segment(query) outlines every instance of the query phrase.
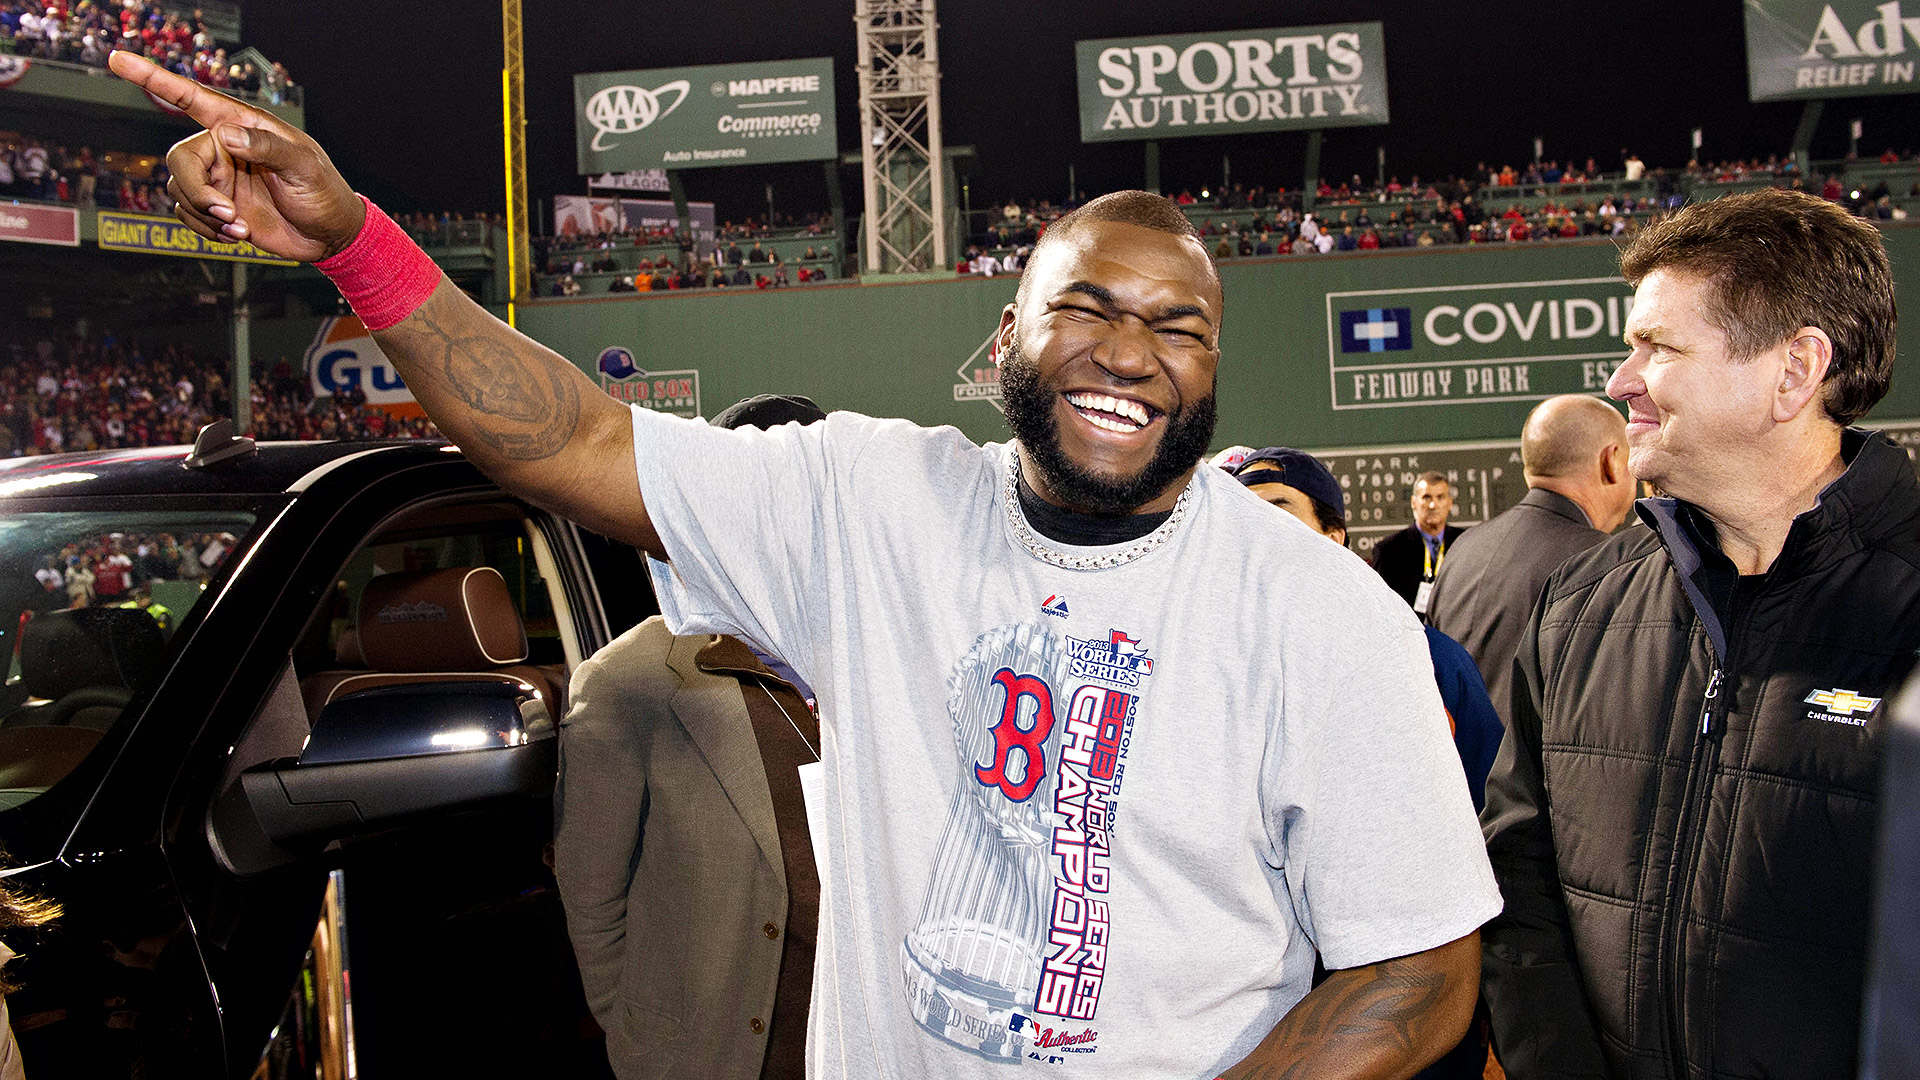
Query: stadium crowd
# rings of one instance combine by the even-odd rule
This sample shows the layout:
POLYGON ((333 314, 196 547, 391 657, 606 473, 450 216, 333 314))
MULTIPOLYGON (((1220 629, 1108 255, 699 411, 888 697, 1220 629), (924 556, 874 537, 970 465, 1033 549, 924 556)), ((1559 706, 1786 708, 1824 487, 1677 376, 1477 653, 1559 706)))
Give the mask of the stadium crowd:
POLYGON ((536 261, 544 278, 540 291, 552 297, 578 296, 583 290, 580 275, 614 274, 605 291, 619 293, 715 288, 768 289, 828 280, 837 276, 833 268, 840 260, 832 214, 823 212, 798 219, 778 215, 771 224, 757 218, 724 222, 714 230, 714 244, 709 255, 693 235, 663 226, 639 226, 584 235, 568 220, 561 236, 534 240, 536 261))
MULTIPOLYGON (((1689 201, 1689 193, 1769 186, 1810 191, 1868 220, 1904 221, 1909 213, 1897 200, 1920 198, 1920 155, 1889 149, 1876 160, 1879 166, 1915 165, 1914 175, 1899 183, 1880 173, 1870 184, 1849 189, 1838 172, 1827 172, 1811 184, 1791 157, 1687 163, 1683 169, 1650 168, 1635 154, 1623 151, 1620 171, 1603 172, 1592 157, 1580 163, 1546 160, 1521 167, 1480 163, 1466 175, 1427 183, 1416 175, 1404 184, 1398 175, 1370 184, 1357 174, 1341 181, 1319 180, 1310 210, 1300 191, 1234 182, 1220 188, 1184 189, 1172 198, 1195 220, 1215 259, 1320 254, 1443 245, 1530 242, 1601 237, 1624 239, 1689 201)), ((991 220, 975 226, 959 272, 986 275, 1016 272, 1049 223, 1085 199, 1059 204, 1043 199, 1013 200, 983 215, 991 220)))
POLYGON ((237 542, 233 534, 223 533, 173 534, 112 533, 84 537, 41 557, 33 575, 41 590, 40 611, 101 606, 135 607, 145 610, 166 630, 171 630, 177 613, 154 601, 152 585, 163 581, 200 582, 216 573, 237 542))
MULTIPOLYGON (((111 332, 79 331, 62 335, 17 336, 0 340, 0 457, 191 443, 199 427, 232 412, 231 390, 220 364, 201 360, 189 346, 170 344, 149 355, 138 342, 124 341, 111 332)), ((289 360, 283 357, 250 386, 253 437, 264 440, 406 437, 435 437, 437 433, 425 418, 400 419, 369 405, 357 393, 317 398, 289 360)))
POLYGON ((166 189, 167 172, 161 163, 143 173, 114 169, 104 155, 87 146, 71 148, 42 135, 0 132, 0 198, 23 198, 94 206, 99 208, 171 216, 174 204, 166 189))
POLYGON ((226 49, 217 42, 199 11, 181 12, 148 0, 0 0, 0 51, 30 58, 105 67, 109 53, 121 49, 149 57, 169 70, 225 91, 279 105, 298 93, 284 66, 276 61, 263 71, 250 61, 231 61, 226 49))

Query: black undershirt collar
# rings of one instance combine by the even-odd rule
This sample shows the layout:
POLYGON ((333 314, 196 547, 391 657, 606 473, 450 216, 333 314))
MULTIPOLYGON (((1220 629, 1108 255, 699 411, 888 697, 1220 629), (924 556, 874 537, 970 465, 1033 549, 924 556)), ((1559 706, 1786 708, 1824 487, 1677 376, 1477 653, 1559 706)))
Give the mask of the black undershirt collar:
POLYGON ((1141 514, 1083 514, 1062 508, 1047 502, 1031 489, 1022 471, 1017 476, 1017 496, 1028 523, 1035 531, 1055 542, 1075 546, 1105 546, 1129 542, 1148 535, 1167 521, 1173 511, 1141 514))

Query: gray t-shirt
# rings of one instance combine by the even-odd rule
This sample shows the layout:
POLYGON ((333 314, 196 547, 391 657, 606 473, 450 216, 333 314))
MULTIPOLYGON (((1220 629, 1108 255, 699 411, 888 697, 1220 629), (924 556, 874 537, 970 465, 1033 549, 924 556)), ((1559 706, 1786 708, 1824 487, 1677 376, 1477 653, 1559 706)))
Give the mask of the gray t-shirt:
POLYGON ((1274 510, 1217 470, 1199 469, 1185 509, 1143 542, 1073 550, 1017 535, 1007 505, 1011 446, 973 446, 958 431, 837 413, 815 426, 728 431, 635 408, 636 469, 648 511, 672 562, 651 564, 664 615, 674 633, 732 633, 788 660, 819 694, 826 771, 822 908, 808 1067, 813 1077, 1002 1077, 1015 1061, 1041 1076, 1210 1077, 1245 1056, 1309 988, 1316 945, 1332 969, 1428 950, 1472 932, 1500 907, 1418 623, 1359 558, 1274 510), (1152 549, 1108 569, 1067 570, 1035 556, 1028 544, 1079 554, 1152 549))

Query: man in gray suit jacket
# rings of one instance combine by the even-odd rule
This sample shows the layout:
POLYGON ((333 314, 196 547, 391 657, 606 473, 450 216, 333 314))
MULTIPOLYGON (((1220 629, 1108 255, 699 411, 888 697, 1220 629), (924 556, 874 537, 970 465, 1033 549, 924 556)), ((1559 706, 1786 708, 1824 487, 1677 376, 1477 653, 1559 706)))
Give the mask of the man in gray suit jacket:
MULTIPOLYGON (((682 1077, 724 1080, 802 1080, 821 886, 807 822, 799 769, 819 762, 820 736, 809 689, 781 662, 727 636, 674 636, 657 616, 615 639, 576 671, 560 733, 560 781, 556 793, 555 873, 589 1006, 607 1035, 608 1060, 619 1079, 682 1077)), ((715 417, 716 427, 814 421, 825 415, 805 398, 753 398, 715 417)))
POLYGON ((1631 510, 1637 487, 1627 468, 1625 422, 1617 410, 1600 399, 1579 394, 1549 398, 1534 409, 1523 428, 1521 452, 1528 493, 1519 504, 1461 535, 1451 546, 1436 579, 1429 603, 1429 624, 1463 645, 1476 661, 1503 724, 1510 719, 1511 668, 1518 645, 1546 579, 1566 558, 1595 544, 1620 525, 1631 510))

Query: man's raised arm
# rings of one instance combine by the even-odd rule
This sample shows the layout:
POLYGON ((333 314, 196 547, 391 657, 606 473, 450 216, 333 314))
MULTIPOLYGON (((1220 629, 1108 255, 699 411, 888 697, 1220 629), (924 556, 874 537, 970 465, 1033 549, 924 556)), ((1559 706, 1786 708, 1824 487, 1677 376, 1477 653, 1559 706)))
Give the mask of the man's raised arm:
POLYGON ((637 486, 629 412, 565 359, 493 318, 429 264, 395 227, 375 216, 310 137, 272 115, 162 69, 131 53, 115 52, 108 61, 114 73, 187 113, 206 130, 176 144, 166 157, 177 217, 215 243, 245 240, 274 255, 323 265, 364 318, 373 306, 391 317, 367 319, 375 339, 434 423, 489 475, 511 491, 602 534, 630 542, 664 558, 637 486))

